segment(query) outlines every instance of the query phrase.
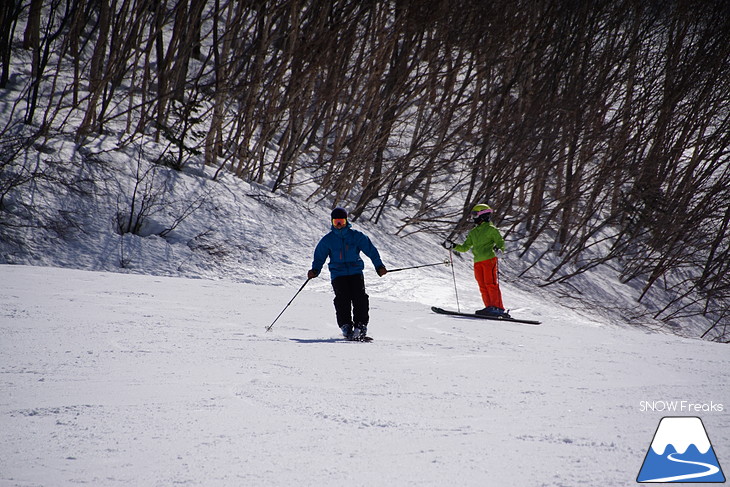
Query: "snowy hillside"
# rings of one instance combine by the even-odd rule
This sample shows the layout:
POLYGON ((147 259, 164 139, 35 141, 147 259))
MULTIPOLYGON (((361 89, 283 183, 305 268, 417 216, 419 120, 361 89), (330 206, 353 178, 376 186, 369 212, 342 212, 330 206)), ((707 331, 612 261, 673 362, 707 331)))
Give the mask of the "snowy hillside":
MULTIPOLYGON (((561 10, 473 3, 474 10, 444 9, 435 27, 424 30, 419 4, 343 2, 342 19, 320 2, 285 2, 275 8, 232 2, 164 2, 146 10, 133 2, 24 2, 5 11, 0 103, 0 487, 91 485, 97 486, 442 485, 550 486, 633 485, 662 416, 700 416, 720 462, 730 465, 730 358, 727 347, 729 330, 724 300, 727 235, 727 72, 724 16, 670 9, 671 22, 626 23, 622 6, 596 11, 596 26, 563 21, 561 10), (327 268, 284 309, 306 277, 317 241, 329 230, 332 205, 359 206, 354 226, 371 237, 389 270, 429 265, 379 277, 366 260, 373 344, 348 343, 338 337, 327 268), (469 255, 452 256, 440 245, 463 217, 464 209, 484 198, 493 205, 507 241, 499 263, 503 301, 514 317, 541 320, 541 327, 434 315, 431 305, 471 312, 482 307, 469 255), (666 84, 664 72, 681 59, 686 79, 666 84), (590 71, 612 65, 610 82, 590 71), (421 29, 424 41, 405 41, 421 29), (271 332, 263 330, 285 309, 271 332)), ((672 434, 659 442, 683 447, 672 434)))
MULTIPOLYGON (((673 414, 701 416, 721 464, 728 463, 730 428, 726 418, 730 397, 727 381, 730 359, 725 345, 623 328, 588 320, 511 289, 509 299, 528 308, 521 313, 543 319, 541 326, 494 323, 434 315, 425 304, 401 299, 386 283, 395 273, 380 279, 368 271, 372 307, 371 344, 339 341, 326 279, 317 279, 293 303, 269 334, 264 331, 295 291, 287 286, 5 265, 0 268, 0 388, 0 486, 126 485, 131 486, 195 485, 204 486, 274 485, 475 485, 534 486, 633 485, 660 417, 673 414), (647 409, 644 403, 678 400, 701 408, 672 412, 647 409)), ((434 270, 423 270, 409 279, 431 282, 434 270)))
MULTIPOLYGON (((151 162, 162 148, 148 140, 130 148, 119 148, 117 137, 98 137, 80 146, 65 136, 57 136, 29 148, 13 170, 28 180, 4 194, 0 246, 0 263, 65 267, 93 270, 234 281, 298 287, 305 278, 316 242, 329 228, 330 208, 326 202, 314 202, 302 197, 312 191, 304 185, 292 194, 272 193, 267 186, 241 180, 223 173, 213 180, 214 168, 191 165, 182 172, 151 162)), ((618 270, 604 265, 562 284, 542 288, 538 287, 554 262, 534 249, 521 257, 521 243, 507 235, 507 252, 501 255, 500 273, 506 308, 528 308, 537 296, 581 312, 589 320, 635 325, 698 338, 710 325, 708 320, 697 316, 672 321, 673 328, 651 318, 651 310, 660 307, 666 296, 637 302, 641 289, 638 283, 621 284, 618 270), (527 267, 533 267, 526 278, 520 275, 527 267), (516 292, 529 292, 528 300, 516 292)), ((456 307, 458 292, 467 310, 481 308, 472 272, 471 255, 454 257, 454 275, 446 265, 423 271, 393 274, 376 283, 380 292, 425 304, 456 307)), ((377 225, 366 221, 356 221, 354 226, 372 237, 389 269, 441 262, 451 259, 441 245, 445 235, 414 233, 412 228, 400 231, 408 209, 387 208, 377 225)))
MULTIPOLYGON (((429 306, 458 307, 467 311, 481 307, 469 259, 454 257, 454 268, 443 265, 389 274, 379 279, 368 264, 365 275, 372 305, 371 345, 338 341, 328 272, 307 285, 269 334, 264 331, 304 281, 316 242, 329 228, 329 207, 227 176, 213 181, 209 168, 192 167, 182 172, 151 164, 132 151, 117 149, 113 138, 101 137, 81 147, 60 136, 29 149, 24 157, 39 173, 22 190, 6 193, 0 272, 0 366, 3 395, 0 404, 0 486, 115 485, 444 485, 458 479, 459 485, 632 485, 660 417, 670 414, 702 415, 721 462, 730 446, 725 410, 646 411, 646 401, 681 401, 703 405, 730 405, 726 376, 730 366, 726 346, 653 331, 651 326, 627 327, 620 309, 632 310, 637 290, 620 285, 608 267, 586 274, 577 293, 565 293, 566 288, 539 288, 517 275, 526 264, 509 249, 501 260, 503 298, 515 316, 543 320, 542 326, 488 323, 434 315, 429 306), (560 303, 574 303, 575 294, 598 303, 572 311, 560 303), (132 216, 139 225, 136 234, 117 231, 132 216)), ((402 221, 393 209, 376 225, 357 221, 354 226, 370 235, 390 269, 449 260, 437 235, 397 233, 402 221)))
MULTIPOLYGON (((388 73, 382 60, 397 56, 389 40, 417 31, 391 17, 400 10, 379 2, 342 9, 351 12, 331 26, 308 16, 325 12, 324 4, 285 2, 281 11, 301 9, 303 41, 323 35, 332 58, 307 44, 284 56, 279 38, 289 28, 274 8, 205 1, 197 2, 198 17, 186 11, 188 2, 173 2, 158 9, 139 9, 134 2, 91 4, 85 9, 18 1, 3 19, 7 34, 0 91, 0 264, 21 264, 281 285, 297 288, 306 273, 315 241, 327 230, 330 207, 341 203, 363 216, 357 226, 373 237, 390 269, 446 260, 440 244, 457 226, 465 208, 484 199, 493 206, 508 242, 500 270, 509 309, 530 306, 535 295, 581 312, 589 319, 726 342, 729 329, 723 301, 727 214, 724 97, 721 71, 709 77, 701 68, 709 61, 720 66, 726 51, 696 53, 688 41, 684 64, 698 71, 676 86, 721 94, 715 102, 676 109, 690 124, 672 123, 667 134, 653 133, 656 113, 664 113, 665 84, 654 77, 671 61, 649 56, 642 75, 624 61, 638 52, 674 51, 656 48, 667 23, 628 29, 618 21, 616 58, 609 62, 600 46, 615 36, 602 28, 586 29, 598 37, 573 46, 588 71, 615 61, 617 76, 594 97, 583 97, 592 76, 578 76, 584 87, 573 86, 564 59, 530 55, 539 64, 513 72, 515 61, 503 50, 533 37, 550 53, 561 52, 566 33, 560 10, 542 20, 539 11, 507 3, 495 9, 513 29, 492 54, 473 54, 463 47, 494 33, 481 21, 462 32, 475 41, 460 41, 436 28, 431 47, 402 52, 411 73, 388 73), (378 56, 350 57, 341 44, 365 46, 371 41, 338 36, 349 30, 384 43, 378 56), (683 156, 666 160, 674 179, 653 181, 655 153, 683 156), (247 47, 219 49, 218 42, 229 35, 262 48, 258 54, 241 55, 247 47), (198 45, 186 47, 178 35, 198 29, 198 45), (358 17, 369 9, 379 22, 365 27, 358 17), (500 61, 485 75, 479 65, 483 57, 500 61), (160 31, 128 30, 127 25, 154 25, 160 31), (596 113, 574 121, 554 114, 596 113), (547 92, 549 86, 574 88, 578 92, 547 92), (598 130, 587 121, 605 117, 605 127, 598 130), (705 120, 711 131, 701 131, 691 120, 705 120), (171 95, 164 86, 174 79, 181 83, 171 95), (232 75, 220 75, 218 63, 229 64, 232 75), (637 145, 628 148, 625 134, 632 133, 637 145), (117 24, 109 41, 107 20, 117 24), (255 25, 267 25, 273 32, 264 35, 255 25), (628 96, 626 106, 639 111, 615 109, 628 96), (581 110, 566 109, 578 98, 581 110), (663 146, 674 138, 685 145, 663 146), (637 82, 637 93, 623 93, 637 82), (642 34, 635 38, 622 36, 629 31, 642 34)), ((379 282, 377 291, 426 304, 456 305, 451 269, 431 268, 427 279, 398 274, 379 282)), ((468 258, 456 261, 456 285, 468 310, 478 304, 468 258)), ((711 35, 728 30, 703 20, 723 17, 697 12, 697 27, 711 35)), ((480 17, 477 10, 438 9, 470 20, 480 17)), ((625 9, 608 4, 602 15, 624 17, 625 9)), ((691 32, 695 19, 669 10, 691 32)), ((401 12, 406 19, 420 8, 415 4, 401 12)), ((680 90, 669 99, 696 98, 680 90)), ((443 26, 462 25, 449 17, 443 26)))

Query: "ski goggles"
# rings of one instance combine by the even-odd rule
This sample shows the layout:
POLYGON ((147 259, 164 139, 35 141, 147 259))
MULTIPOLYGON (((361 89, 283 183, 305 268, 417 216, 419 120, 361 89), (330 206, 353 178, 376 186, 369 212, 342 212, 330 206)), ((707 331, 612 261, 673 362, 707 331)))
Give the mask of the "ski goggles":
POLYGON ((332 219, 332 225, 337 228, 344 227, 347 223, 347 219, 345 218, 334 218, 336 219, 332 219))
POLYGON ((483 209, 485 210, 476 211, 472 211, 471 213, 472 217, 476 217, 481 215, 490 214, 494 211, 491 209, 483 209))

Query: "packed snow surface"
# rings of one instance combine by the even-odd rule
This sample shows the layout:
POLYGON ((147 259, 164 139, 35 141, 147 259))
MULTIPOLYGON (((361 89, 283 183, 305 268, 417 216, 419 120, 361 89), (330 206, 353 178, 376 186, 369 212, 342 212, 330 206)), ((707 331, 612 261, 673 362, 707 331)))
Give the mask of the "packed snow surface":
MULTIPOLYGON (((508 301, 523 308, 512 314, 544 321, 539 327, 431 314, 428 304, 455 307, 447 287, 437 298, 428 285, 437 270, 425 269, 377 277, 371 268, 365 273, 371 300, 371 343, 345 342, 338 337, 327 277, 311 280, 268 333, 264 330, 291 299, 299 286, 98 272, 42 267, 3 265, 0 274, 0 486, 140 486, 397 485, 538 486, 633 485, 662 416, 701 416, 721 465, 730 464, 730 391, 727 380, 730 364, 728 346, 593 321, 511 288, 508 301), (398 295, 408 281, 423 283, 423 295, 398 295), (684 410, 666 412, 668 401, 693 405, 684 410)), ((461 306, 478 307, 474 294, 464 293, 461 306)))

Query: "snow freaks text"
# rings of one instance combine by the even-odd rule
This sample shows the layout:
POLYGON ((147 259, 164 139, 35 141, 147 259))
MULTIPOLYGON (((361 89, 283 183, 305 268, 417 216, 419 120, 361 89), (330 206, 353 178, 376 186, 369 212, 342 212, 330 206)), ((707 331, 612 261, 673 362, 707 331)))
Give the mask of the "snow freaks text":
POLYGON ((718 412, 723 412, 725 409, 722 403, 708 402, 702 403, 684 400, 659 400, 657 401, 640 401, 639 408, 641 412, 660 412, 683 413, 718 412))

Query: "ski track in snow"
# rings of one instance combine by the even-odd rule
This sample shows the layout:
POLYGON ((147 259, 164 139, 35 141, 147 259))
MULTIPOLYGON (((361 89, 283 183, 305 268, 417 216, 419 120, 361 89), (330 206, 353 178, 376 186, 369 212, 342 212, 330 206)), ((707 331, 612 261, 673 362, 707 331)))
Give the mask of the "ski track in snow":
MULTIPOLYGON (((730 363, 726 346, 589 322, 536 302, 531 309, 544 323, 540 326, 460 320, 432 313, 426 304, 388 299, 378 285, 370 287, 372 344, 340 341, 328 286, 322 279, 296 299, 268 334, 265 329, 294 294, 291 288, 235 283, 17 266, 0 267, 0 486, 129 485, 318 485, 474 485, 533 486, 632 485, 661 413, 640 413, 638 401, 676 398, 730 404, 726 378, 730 363)), ((730 451, 730 429, 723 413, 702 416, 720 453, 730 451)))

